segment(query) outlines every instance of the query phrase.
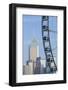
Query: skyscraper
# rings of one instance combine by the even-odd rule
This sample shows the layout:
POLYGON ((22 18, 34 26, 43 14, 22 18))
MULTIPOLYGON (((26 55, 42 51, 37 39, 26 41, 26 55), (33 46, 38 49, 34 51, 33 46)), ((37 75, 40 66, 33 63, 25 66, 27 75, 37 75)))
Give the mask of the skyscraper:
POLYGON ((29 48, 29 60, 33 60, 31 61, 36 62, 36 58, 39 57, 39 47, 36 40, 34 39, 33 39, 31 44, 29 48))

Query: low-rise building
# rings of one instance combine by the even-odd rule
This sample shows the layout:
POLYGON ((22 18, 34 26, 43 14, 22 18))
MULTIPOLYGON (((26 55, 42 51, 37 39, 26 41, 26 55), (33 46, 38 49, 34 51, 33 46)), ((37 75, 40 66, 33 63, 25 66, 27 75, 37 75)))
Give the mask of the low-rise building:
POLYGON ((29 73, 29 65, 25 64, 27 65, 23 65, 23 73, 24 75, 28 75, 29 73))
POLYGON ((28 61, 26 65, 23 65, 23 74, 26 75, 33 74, 33 62, 32 61, 28 61))

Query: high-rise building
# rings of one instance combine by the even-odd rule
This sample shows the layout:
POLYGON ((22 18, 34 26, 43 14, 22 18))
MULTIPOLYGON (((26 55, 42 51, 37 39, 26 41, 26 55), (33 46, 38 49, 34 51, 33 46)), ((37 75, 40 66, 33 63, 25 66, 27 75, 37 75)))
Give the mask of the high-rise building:
POLYGON ((45 73, 46 65, 46 60, 45 59, 41 59, 40 62, 41 64, 40 73, 43 74, 45 73))
POLYGON ((36 40, 34 39, 31 44, 29 48, 29 60, 33 60, 31 61, 36 62, 36 58, 39 57, 39 47, 36 40))
POLYGON ((40 70, 41 66, 40 59, 42 58, 38 57, 37 56, 36 62, 36 66, 34 70, 35 75, 36 74, 40 74, 40 70))

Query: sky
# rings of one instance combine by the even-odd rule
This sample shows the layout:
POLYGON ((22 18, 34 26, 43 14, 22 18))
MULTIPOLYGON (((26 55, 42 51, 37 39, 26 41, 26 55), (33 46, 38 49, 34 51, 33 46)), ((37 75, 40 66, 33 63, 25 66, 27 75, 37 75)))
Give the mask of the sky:
MULTIPOLYGON (((38 16, 34 15, 35 16, 31 15, 24 15, 22 16, 23 20, 23 33, 24 41, 23 39, 24 48, 23 46, 24 52, 24 56, 23 54, 24 58, 23 57, 24 60, 23 61, 25 65, 26 61, 30 60, 29 59, 29 46, 31 43, 33 39, 37 40, 40 50, 40 57, 43 59, 45 59, 45 56, 43 47, 43 43, 41 42, 43 42, 42 37, 42 28, 41 24, 42 20, 42 16, 38 16)), ((56 58, 56 53, 55 53, 57 45, 57 33, 50 32, 50 36, 51 46, 53 50, 54 55, 56 58)), ((57 17, 55 16, 49 16, 49 28, 50 30, 57 31, 57 17)))

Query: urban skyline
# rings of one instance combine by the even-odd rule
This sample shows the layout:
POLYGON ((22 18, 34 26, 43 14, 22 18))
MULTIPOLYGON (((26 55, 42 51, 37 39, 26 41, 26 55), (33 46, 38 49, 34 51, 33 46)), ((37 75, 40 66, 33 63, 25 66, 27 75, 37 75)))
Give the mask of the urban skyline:
POLYGON ((23 65, 23 73, 24 75, 37 74, 44 74, 45 72, 44 71, 46 70, 44 70, 46 67, 46 60, 41 58, 39 54, 39 46, 37 40, 33 39, 31 43, 28 48, 30 49, 28 49, 29 51, 29 58, 27 62, 26 60, 26 64, 23 65))
MULTIPOLYGON (((41 63, 42 63, 41 59, 45 59, 42 61, 46 62, 46 57, 43 46, 42 35, 42 30, 41 23, 42 25, 41 21, 42 23, 41 19, 42 21, 42 16, 38 16, 34 15, 36 16, 32 15, 24 15, 23 18, 23 23, 24 35, 23 33, 24 37, 24 41, 23 39, 24 43, 23 41, 24 45, 24 56, 23 54, 24 58, 23 57, 24 61, 23 59, 23 65, 27 65, 29 62, 30 66, 31 64, 32 66, 31 61, 33 61, 35 60, 35 62, 38 58, 41 63), (32 52, 30 54, 30 50, 31 52, 32 50, 30 49, 32 45, 32 41, 35 40, 36 41, 38 46, 39 46, 38 49, 38 53, 36 52, 36 48, 33 48, 33 55, 32 56, 32 52), (33 60, 33 56, 34 58, 34 60, 33 60), (37 57, 35 56, 38 55, 37 57), (34 53, 35 51, 35 55, 34 53)), ((49 35, 50 33, 50 39, 52 48, 53 52, 52 50, 54 58, 56 65, 57 63, 57 34, 55 33, 50 32, 49 35)), ((57 32, 57 17, 55 16, 49 16, 49 30, 53 30, 53 31, 57 32)), ((42 24, 47 25, 47 23, 45 22, 42 24)), ((28 67, 29 66, 25 67, 28 68, 28 67)), ((45 32, 44 35, 46 34, 45 32)), ((38 63, 40 64, 39 61, 38 63)))

